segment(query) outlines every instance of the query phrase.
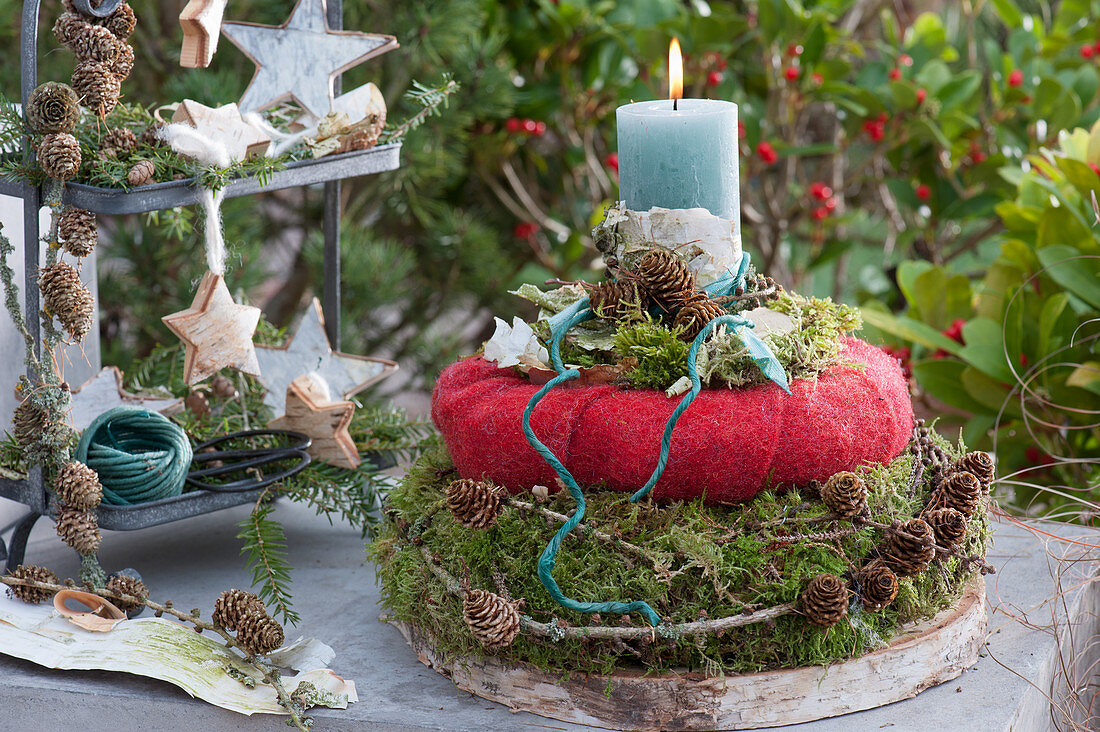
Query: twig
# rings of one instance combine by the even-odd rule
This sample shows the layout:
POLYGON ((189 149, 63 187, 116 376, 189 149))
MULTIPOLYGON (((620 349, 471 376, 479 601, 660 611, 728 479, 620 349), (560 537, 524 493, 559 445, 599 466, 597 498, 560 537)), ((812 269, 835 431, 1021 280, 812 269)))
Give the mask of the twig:
MULTIPOLYGON (((972 564, 977 564, 983 575, 996 573, 996 568, 987 563, 984 557, 977 555, 961 555, 958 548, 948 548, 933 543, 937 555, 942 557, 957 556, 966 568, 972 564)), ((857 517, 854 521, 886 531, 890 531, 913 541, 920 543, 924 539, 891 525, 882 523, 863 517, 857 517)))
MULTIPOLYGON (((121 594, 102 588, 86 590, 86 591, 111 600, 140 603, 156 612, 158 616, 166 613, 186 622, 192 623, 197 629, 213 631, 222 637, 228 646, 240 650, 245 656, 244 661, 250 664, 260 671, 265 681, 275 689, 280 705, 286 709, 294 726, 302 732, 309 732, 313 723, 297 712, 277 672, 259 659, 240 643, 221 626, 203 621, 198 616, 175 609, 171 604, 163 604, 141 597, 121 594)), ((51 591, 55 593, 71 588, 64 585, 21 579, 10 576, 0 576, 0 582, 9 586, 21 586, 51 591)))

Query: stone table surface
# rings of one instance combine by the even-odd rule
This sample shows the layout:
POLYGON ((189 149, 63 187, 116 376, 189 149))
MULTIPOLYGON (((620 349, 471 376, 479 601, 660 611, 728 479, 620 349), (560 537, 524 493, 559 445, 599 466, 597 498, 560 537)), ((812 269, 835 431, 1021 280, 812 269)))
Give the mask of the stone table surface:
MULTIPOLYGON (((803 732, 830 732, 842 730, 986 731, 1055 729, 1045 699, 1062 664, 1054 664, 1057 634, 1051 628, 1078 614, 1075 636, 1078 668, 1100 661, 1090 639, 1098 635, 1095 561, 1056 562, 1050 556, 1091 551, 1078 544, 1046 538, 1007 522, 999 522, 990 561, 999 571, 987 579, 990 631, 987 651, 971 670, 910 700, 838 718, 783 728, 803 732), (1057 579, 1065 595, 1055 603, 1057 579)), ((448 680, 418 662, 395 629, 379 622, 378 586, 356 530, 314 515, 309 508, 282 502, 275 513, 284 524, 294 576, 295 607, 304 620, 287 634, 317 637, 337 650, 332 669, 356 682, 360 701, 346 710, 317 710, 315 730, 577 730, 581 727, 509 710, 456 689, 448 680)), ((0 655, 0 730, 160 730, 286 730, 282 717, 237 715, 195 700, 170 684, 117 673, 51 670, 0 655)), ((248 513, 245 506, 156 528, 106 535, 100 560, 109 571, 129 566, 140 570, 155 599, 172 599, 179 608, 210 608, 221 589, 250 586, 234 524, 248 513)), ((49 566, 62 576, 75 576, 79 569, 74 554, 60 545, 47 521, 41 521, 33 533, 27 560, 49 566)), ((1041 523, 1039 530, 1100 545, 1100 531, 1041 523)))

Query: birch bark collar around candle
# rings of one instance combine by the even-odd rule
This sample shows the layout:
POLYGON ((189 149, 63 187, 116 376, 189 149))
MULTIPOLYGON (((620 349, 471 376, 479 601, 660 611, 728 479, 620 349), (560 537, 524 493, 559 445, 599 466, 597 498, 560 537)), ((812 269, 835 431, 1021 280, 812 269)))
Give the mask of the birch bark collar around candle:
POLYGON ((673 209, 704 208, 722 219, 739 220, 738 121, 736 104, 722 100, 679 99, 677 110, 673 110, 673 99, 633 103, 619 107, 616 112, 620 184, 620 197, 630 210, 647 211, 654 207, 673 209))

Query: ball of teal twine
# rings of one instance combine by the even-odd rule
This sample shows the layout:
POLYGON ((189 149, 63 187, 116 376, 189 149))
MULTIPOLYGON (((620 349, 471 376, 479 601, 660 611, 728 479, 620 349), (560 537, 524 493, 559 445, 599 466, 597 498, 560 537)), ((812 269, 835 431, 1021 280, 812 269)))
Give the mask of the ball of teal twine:
POLYGON ((176 496, 182 492, 193 455, 191 443, 183 429, 161 414, 134 407, 116 407, 98 416, 82 433, 76 452, 76 458, 96 470, 103 488, 104 503, 114 505, 134 505, 176 496))

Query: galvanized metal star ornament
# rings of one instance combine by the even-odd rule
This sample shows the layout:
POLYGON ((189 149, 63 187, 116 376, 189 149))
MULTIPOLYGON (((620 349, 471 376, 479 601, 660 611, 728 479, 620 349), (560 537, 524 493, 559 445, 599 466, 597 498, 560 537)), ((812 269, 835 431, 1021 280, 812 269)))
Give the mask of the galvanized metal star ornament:
POLYGON ((238 104, 242 112, 264 110, 290 97, 316 118, 320 118, 329 113, 334 93, 334 83, 337 76, 373 57, 398 47, 396 39, 389 35, 330 30, 326 20, 327 0, 299 0, 284 26, 266 26, 247 23, 227 22, 222 24, 222 34, 258 65, 256 73, 238 104))
POLYGON ((96 417, 113 408, 121 406, 137 407, 166 414, 173 414, 183 409, 183 400, 169 396, 163 397, 133 394, 125 390, 123 383, 123 374, 117 367, 109 366, 103 368, 93 377, 72 392, 69 419, 70 424, 76 431, 83 431, 96 417))
POLYGON ((285 414, 287 390, 296 377, 309 372, 316 372, 324 381, 335 396, 346 399, 396 371, 399 366, 393 361, 333 351, 325 331, 322 311, 319 301, 314 298, 294 333, 283 347, 256 346, 256 353, 260 368, 258 379, 266 390, 264 400, 272 409, 276 417, 285 414))

